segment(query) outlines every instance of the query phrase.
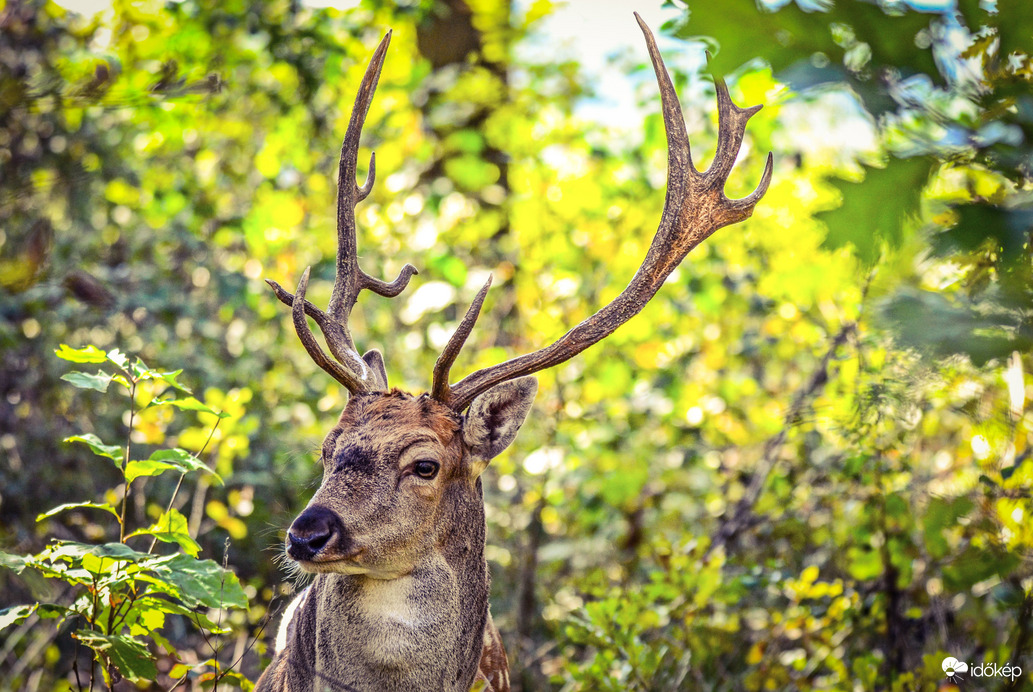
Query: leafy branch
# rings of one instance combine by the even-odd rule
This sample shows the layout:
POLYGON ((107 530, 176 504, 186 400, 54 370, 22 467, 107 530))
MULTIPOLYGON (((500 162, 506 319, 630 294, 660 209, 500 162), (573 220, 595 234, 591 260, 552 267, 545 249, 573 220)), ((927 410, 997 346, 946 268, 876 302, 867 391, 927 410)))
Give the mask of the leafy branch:
MULTIPOLYGON (((58 602, 37 602, 0 611, 0 630, 25 621, 29 617, 56 618, 60 626, 74 622, 73 640, 94 652, 87 689, 94 690, 98 665, 108 687, 124 678, 137 683, 157 678, 156 655, 147 644, 148 637, 175 656, 177 650, 160 632, 169 617, 182 617, 192 621, 215 652, 212 639, 230 631, 221 623, 224 609, 246 609, 248 600, 237 578, 224 563, 199 558, 200 546, 190 534, 187 520, 175 507, 175 499, 188 473, 210 474, 220 483, 222 479, 200 459, 211 443, 221 420, 229 416, 197 400, 177 379, 182 370, 166 372, 150 368, 140 359, 131 360, 117 349, 105 352, 91 345, 76 350, 63 344, 55 355, 75 364, 95 364, 103 366, 94 373, 78 369, 61 376, 75 387, 106 393, 114 382, 129 399, 124 445, 109 445, 91 432, 70 436, 65 441, 87 445, 96 457, 110 461, 121 473, 121 498, 117 507, 108 502, 86 501, 64 504, 38 515, 37 522, 71 511, 97 510, 112 517, 118 527, 118 541, 96 545, 56 539, 35 556, 0 553, 0 565, 20 575, 32 572, 70 587, 71 597, 58 602), (196 454, 177 447, 157 450, 145 459, 133 459, 132 431, 142 412, 160 405, 215 417, 204 443, 196 454), (150 526, 129 530, 126 513, 136 479, 178 472, 179 478, 164 512, 150 526), (141 405, 136 401, 146 380, 164 388, 162 394, 141 405), (130 547, 130 540, 147 536, 152 539, 145 553, 130 547), (171 554, 155 553, 158 543, 175 547, 171 554), (206 613, 213 608, 219 613, 214 623, 206 613)), ((251 689, 251 683, 238 674, 222 669, 216 659, 214 680, 234 680, 241 689, 251 689)), ((84 689, 77 661, 74 670, 78 689, 84 689)), ((183 666, 183 679, 191 672, 183 666)))

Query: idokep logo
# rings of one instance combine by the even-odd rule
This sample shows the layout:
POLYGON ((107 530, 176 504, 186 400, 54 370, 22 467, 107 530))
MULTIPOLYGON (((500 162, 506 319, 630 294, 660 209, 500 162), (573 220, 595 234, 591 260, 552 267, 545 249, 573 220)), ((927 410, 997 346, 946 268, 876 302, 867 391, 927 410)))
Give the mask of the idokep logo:
POLYGON ((946 657, 942 663, 942 668, 948 679, 952 682, 957 682, 963 678, 963 674, 967 673, 974 677, 1005 677, 1013 681, 1022 675, 1021 667, 1009 664, 1001 665, 993 663, 983 663, 971 667, 965 662, 952 657, 946 657))
POLYGON ((968 664, 953 657, 946 657, 942 663, 942 668, 949 680, 956 682, 961 678, 961 674, 968 672, 968 664))

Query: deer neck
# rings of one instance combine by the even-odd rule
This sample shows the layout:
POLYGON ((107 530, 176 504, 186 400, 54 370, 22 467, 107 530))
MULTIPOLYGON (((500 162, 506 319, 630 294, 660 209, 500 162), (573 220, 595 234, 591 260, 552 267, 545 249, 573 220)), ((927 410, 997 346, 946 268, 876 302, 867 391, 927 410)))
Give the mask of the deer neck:
POLYGON ((315 642, 312 663, 318 679, 330 685, 343 683, 342 689, 415 689, 468 690, 475 676, 488 609, 489 578, 484 557, 484 518, 478 479, 476 503, 461 500, 445 502, 434 542, 410 573, 388 580, 365 575, 320 574, 316 577, 305 599, 299 630, 300 640, 315 642))

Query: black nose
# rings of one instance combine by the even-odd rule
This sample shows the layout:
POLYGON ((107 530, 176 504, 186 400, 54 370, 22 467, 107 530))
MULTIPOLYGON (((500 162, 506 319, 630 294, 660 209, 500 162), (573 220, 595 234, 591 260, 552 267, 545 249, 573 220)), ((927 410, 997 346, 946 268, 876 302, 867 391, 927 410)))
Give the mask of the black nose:
POLYGON ((327 547, 337 545, 342 552, 347 549, 348 539, 343 524, 336 513, 319 505, 309 507, 296 518, 288 531, 287 538, 287 553, 293 560, 310 561, 327 547))

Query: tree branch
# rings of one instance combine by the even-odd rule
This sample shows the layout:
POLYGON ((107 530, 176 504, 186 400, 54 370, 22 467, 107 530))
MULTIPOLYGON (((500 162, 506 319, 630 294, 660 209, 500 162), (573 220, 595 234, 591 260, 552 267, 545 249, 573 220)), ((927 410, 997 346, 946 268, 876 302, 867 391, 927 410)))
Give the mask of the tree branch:
POLYGON ((782 429, 767 440, 750 484, 732 512, 719 528, 711 544, 704 555, 704 559, 717 548, 727 546, 736 536, 750 525, 754 507, 771 473, 778 462, 779 454, 791 428, 797 424, 805 406, 817 395, 827 382, 829 377, 829 365, 838 350, 856 330, 857 326, 856 322, 851 321, 844 324, 834 338, 818 367, 804 386, 796 392, 785 416, 782 429))

